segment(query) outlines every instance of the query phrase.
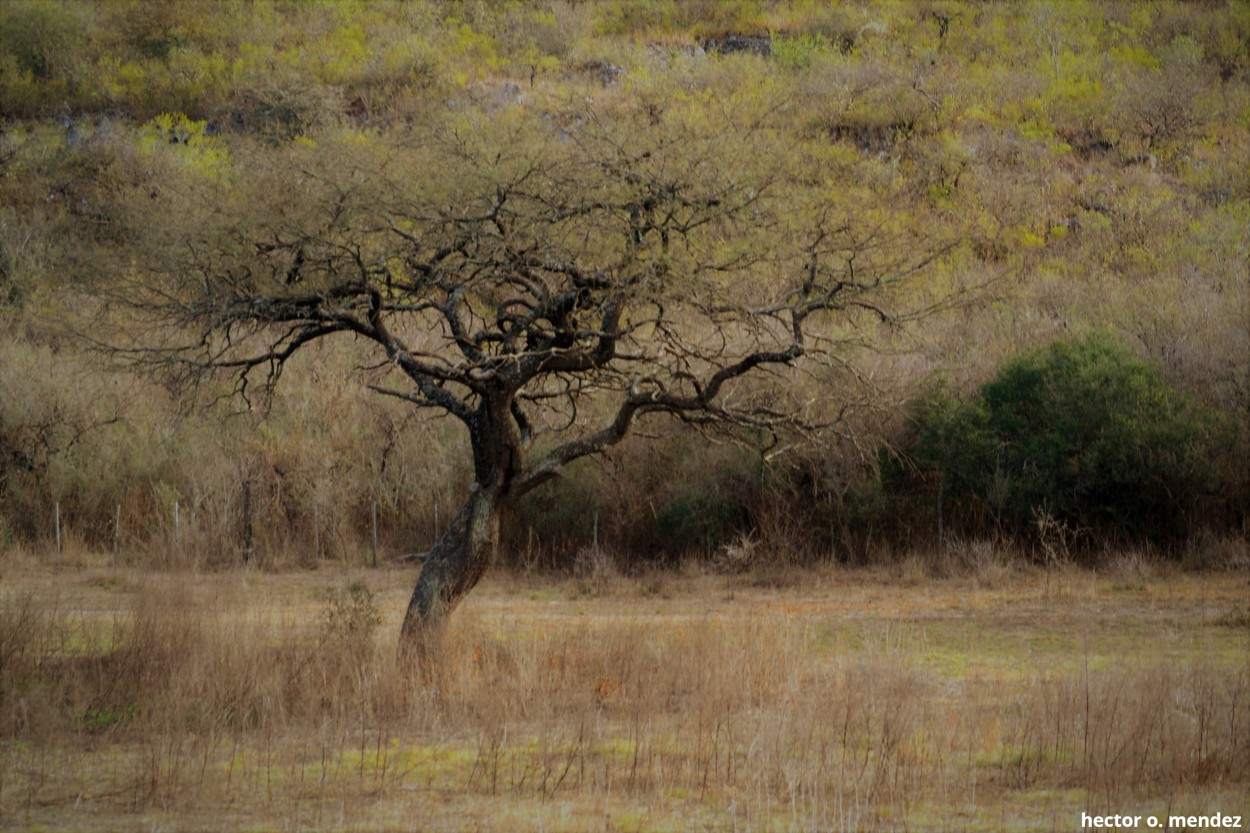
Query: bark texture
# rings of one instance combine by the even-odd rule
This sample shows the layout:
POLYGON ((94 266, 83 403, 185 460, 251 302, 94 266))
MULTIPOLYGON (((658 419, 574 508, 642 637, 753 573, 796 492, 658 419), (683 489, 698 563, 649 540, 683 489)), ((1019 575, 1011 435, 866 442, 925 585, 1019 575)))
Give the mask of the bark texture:
POLYGON ((475 484, 470 497, 436 543, 424 565, 409 602, 401 632, 401 652, 420 660, 428 660, 438 646, 447 618, 459 603, 477 584, 490 566, 498 536, 499 504, 495 488, 475 484))

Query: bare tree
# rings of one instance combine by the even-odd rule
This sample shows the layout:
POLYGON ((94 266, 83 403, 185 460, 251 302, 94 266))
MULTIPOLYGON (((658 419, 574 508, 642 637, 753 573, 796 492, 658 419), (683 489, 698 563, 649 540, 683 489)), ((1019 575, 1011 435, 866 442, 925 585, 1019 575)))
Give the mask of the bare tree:
POLYGON ((464 116, 400 145, 376 146, 317 174, 295 155, 268 184, 284 192, 256 210, 226 209, 200 193, 183 206, 200 214, 166 236, 163 258, 141 264, 118 299, 143 317, 138 339, 113 349, 135 362, 193 379, 210 372, 233 372, 240 392, 271 388, 292 356, 321 339, 345 336, 373 346, 378 362, 364 371, 370 390, 459 420, 468 433, 473 473, 469 496, 426 559, 403 622, 403 645, 420 646, 482 577, 491 562, 502 507, 553 478, 568 464, 617 444, 640 419, 661 413, 699 426, 726 425, 769 429, 815 421, 802 403, 785 397, 775 371, 834 356, 862 315, 889 321, 890 288, 929 263, 940 250, 902 245, 882 220, 841 221, 809 193, 772 138, 766 122, 727 117, 722 125, 697 127, 645 113, 607 118, 588 110, 562 120, 464 116))

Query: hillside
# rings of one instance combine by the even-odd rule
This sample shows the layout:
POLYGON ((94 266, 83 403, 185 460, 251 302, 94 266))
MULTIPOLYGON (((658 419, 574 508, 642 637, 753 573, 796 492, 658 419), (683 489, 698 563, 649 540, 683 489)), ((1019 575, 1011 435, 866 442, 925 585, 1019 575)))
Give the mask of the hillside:
MULTIPOLYGON (((644 2, 64 2, 19 0, 0 9, 0 548, 42 551, 59 521, 68 546, 152 562, 228 563, 252 556, 278 564, 365 556, 376 514, 384 557, 427 547, 469 488, 465 436, 454 426, 367 391, 359 368, 374 361, 356 341, 331 342, 293 360, 270 402, 234 397, 229 377, 192 389, 169 374, 145 374, 94 348, 122 333, 138 342, 178 338, 107 303, 223 218, 258 231, 331 221, 321 183, 358 197, 362 212, 406 192, 460 194, 426 150, 448 135, 503 158, 550 158, 582 125, 600 120, 625 143, 662 135, 700 137, 680 158, 724 176, 768 181, 767 211, 722 233, 721 252, 754 259, 750 291, 767 294, 808 230, 826 225, 859 242, 875 268, 940 251, 895 297, 897 318, 826 331, 841 358, 785 386, 796 401, 823 403, 840 418, 815 444, 751 434, 731 445, 664 421, 526 497, 504 521, 505 558, 517 565, 569 568, 590 542, 606 541, 624 565, 710 554, 724 560, 744 535, 773 558, 871 560, 882 547, 932 545, 939 535, 1000 536, 1049 553, 1059 527, 1064 548, 1141 540, 1201 561, 1212 540, 1245 533, 1250 492, 1250 8, 1241 2, 867 3, 648 0, 644 2), (921 417, 926 396, 972 397, 1011 360, 1060 339, 1077 342, 1091 334, 1139 360, 1162 381, 1151 402, 1188 421, 1182 434, 1159 431, 1210 464, 1179 493, 1163 484, 1177 521, 1163 530, 1049 514, 1064 503, 1043 494, 1010 521, 991 486, 953 495, 948 457, 923 457, 921 417)), ((593 419, 606 404, 592 398, 571 419, 593 419)))

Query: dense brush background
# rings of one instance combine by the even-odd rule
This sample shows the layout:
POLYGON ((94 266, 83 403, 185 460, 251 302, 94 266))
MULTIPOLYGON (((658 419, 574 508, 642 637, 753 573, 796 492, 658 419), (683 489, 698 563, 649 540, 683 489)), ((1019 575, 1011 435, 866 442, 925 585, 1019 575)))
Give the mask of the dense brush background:
POLYGON ((878 350, 853 353, 860 378, 800 378, 803 396, 850 404, 842 430, 813 446, 728 445, 659 423, 530 496, 506 520, 501 558, 519 567, 569 570, 632 569, 702 557, 729 570, 828 559, 857 564, 930 548, 935 570, 953 558, 939 541, 1011 540, 1032 558, 1099 558, 1128 542, 1198 565, 1244 556, 1250 469, 1250 7, 1240 2, 823 3, 812 0, 245 3, 21 0, 0 6, 0 549, 46 553, 60 512, 63 552, 112 551, 137 564, 230 564, 247 557, 275 566, 367 557, 375 505, 383 557, 426 548, 462 500, 468 481, 466 443, 456 427, 371 395, 354 380, 362 357, 346 342, 294 361, 266 415, 210 389, 194 395, 102 365, 89 349, 94 293, 107 288, 143 254, 133 230, 153 192, 195 180, 231 188, 231 174, 298 150, 331 165, 337 148, 362 147, 468 109, 540 118, 576 99, 680 109, 691 119, 759 93, 788 103, 770 117, 797 155, 814 160, 847 210, 888 205, 892 222, 959 234, 965 244, 917 290, 939 297, 950 287, 978 287, 957 309, 873 338, 878 350), (1106 401, 1025 424, 1012 416, 1047 402, 1087 403, 1093 391, 1106 401))

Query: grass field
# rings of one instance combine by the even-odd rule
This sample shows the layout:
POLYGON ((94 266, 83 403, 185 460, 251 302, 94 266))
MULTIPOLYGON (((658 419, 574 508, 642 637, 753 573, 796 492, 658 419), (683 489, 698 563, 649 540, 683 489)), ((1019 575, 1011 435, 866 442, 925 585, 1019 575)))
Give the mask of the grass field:
POLYGON ((585 580, 498 576, 479 589, 456 615, 438 677, 420 680, 396 665, 393 644, 412 579, 410 571, 327 568, 298 573, 144 573, 91 565, 50 569, 27 562, 0 567, 0 828, 47 830, 503 830, 590 831, 1079 830, 1082 814, 1203 814, 1250 815, 1250 583, 1245 572, 1191 574, 1129 560, 1113 571, 996 569, 940 580, 906 568, 722 577, 691 573, 585 580))

